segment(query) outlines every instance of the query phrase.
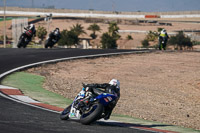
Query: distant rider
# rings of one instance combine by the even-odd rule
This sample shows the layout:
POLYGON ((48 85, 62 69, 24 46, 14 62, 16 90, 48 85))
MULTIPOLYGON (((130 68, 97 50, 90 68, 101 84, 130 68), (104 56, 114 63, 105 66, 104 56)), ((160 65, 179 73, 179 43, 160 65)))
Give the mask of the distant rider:
POLYGON ((159 35, 159 50, 162 50, 162 47, 165 51, 166 49, 167 42, 169 38, 169 37, 166 30, 164 28, 159 35), (163 43, 163 47, 162 45, 163 43))
POLYGON ((109 119, 112 112, 112 111, 116 105, 120 97, 120 82, 118 80, 114 79, 112 79, 109 83, 99 84, 87 84, 81 91, 78 95, 78 100, 79 98, 81 102, 78 105, 77 109, 78 109, 86 103, 83 102, 88 101, 84 99, 86 99, 92 95, 95 88, 96 89, 101 89, 106 93, 115 94, 113 95, 117 96, 117 98, 111 105, 106 108, 105 115, 102 117, 106 120, 108 120, 109 119))
POLYGON ((33 36, 36 36, 36 32, 35 25, 33 24, 31 24, 26 27, 24 27, 25 30, 22 35, 26 35, 28 39, 28 42, 30 42, 33 36))
POLYGON ((45 44, 45 48, 49 48, 48 47, 52 48, 54 45, 55 44, 58 42, 61 37, 60 31, 59 28, 56 28, 55 30, 50 33, 48 38, 45 44))
POLYGON ((61 37, 60 31, 59 28, 57 28, 49 34, 49 38, 56 40, 55 44, 56 43, 57 43, 61 37))

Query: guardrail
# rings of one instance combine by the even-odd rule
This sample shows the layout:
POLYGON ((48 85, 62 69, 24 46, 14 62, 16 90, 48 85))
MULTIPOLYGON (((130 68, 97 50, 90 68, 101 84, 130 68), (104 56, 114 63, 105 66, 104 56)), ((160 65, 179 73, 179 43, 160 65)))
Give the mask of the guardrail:
MULTIPOLYGON (((9 8, 8 6, 6 13, 8 15, 22 15, 31 16, 45 16, 50 14, 50 13, 57 17, 78 17, 91 18, 89 17, 96 18, 146 18, 146 16, 148 16, 152 18, 152 16, 158 18, 198 18, 196 17, 200 18, 200 11, 196 11, 174 12, 112 12, 98 11, 80 10, 59 9, 50 9, 24 8, 9 8)), ((0 15, 3 15, 4 13, 2 7, 0 7, 0 15)))
MULTIPOLYGON (((183 11, 167 12, 121 12, 105 11, 89 10, 81 10, 65 9, 55 9, 39 8, 29 8, 13 7, 6 7, 7 9, 7 11, 17 11, 34 12, 45 12, 50 13, 48 12, 63 13, 86 13, 103 14, 117 14, 134 15, 159 15, 157 16, 164 15, 177 15, 194 14, 200 14, 200 10, 198 11, 183 11)), ((1 11, 5 8, 1 7, 0 8, 1 11)))

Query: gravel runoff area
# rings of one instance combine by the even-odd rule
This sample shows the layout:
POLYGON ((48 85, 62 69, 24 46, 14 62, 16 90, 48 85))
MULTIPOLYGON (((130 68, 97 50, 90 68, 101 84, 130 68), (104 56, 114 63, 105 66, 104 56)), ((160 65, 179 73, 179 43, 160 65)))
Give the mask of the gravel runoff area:
POLYGON ((200 57, 200 52, 182 52, 159 52, 139 54, 122 55, 110 57, 104 57, 93 59, 84 59, 62 62, 55 64, 44 65, 36 68, 29 69, 28 71, 35 74, 41 75, 46 77, 46 80, 44 84, 44 88, 53 92, 58 93, 68 98, 73 99, 82 88, 82 83, 102 83, 109 82, 110 79, 115 78, 120 80, 121 84, 121 97, 114 111, 114 113, 132 116, 138 118, 149 120, 157 121, 169 124, 183 126, 189 128, 200 129, 200 57))

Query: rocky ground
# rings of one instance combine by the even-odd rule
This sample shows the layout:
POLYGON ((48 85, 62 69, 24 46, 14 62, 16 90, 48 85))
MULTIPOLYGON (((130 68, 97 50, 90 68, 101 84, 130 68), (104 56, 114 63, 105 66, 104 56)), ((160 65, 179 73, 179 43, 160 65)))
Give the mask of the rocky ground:
POLYGON ((63 62, 52 65, 46 65, 28 70, 29 72, 41 75, 46 77, 46 80, 44 84, 45 89, 58 93, 72 100, 81 89, 83 83, 104 83, 113 78, 119 79, 121 83, 121 97, 114 111, 114 113, 127 115, 147 120, 151 120, 176 125, 198 129, 200 129, 200 58, 200 52, 156 52, 152 53, 124 55, 112 57, 105 57, 94 59, 85 59, 63 62))

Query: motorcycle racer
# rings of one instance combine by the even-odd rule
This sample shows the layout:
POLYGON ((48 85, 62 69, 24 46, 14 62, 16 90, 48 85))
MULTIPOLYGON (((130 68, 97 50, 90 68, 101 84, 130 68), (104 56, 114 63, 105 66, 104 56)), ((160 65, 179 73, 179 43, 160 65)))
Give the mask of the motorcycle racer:
POLYGON ((61 36, 59 28, 57 28, 49 34, 49 38, 54 38, 58 43, 58 39, 59 40, 61 36))
POLYGON ((26 45, 28 45, 30 41, 31 41, 33 36, 36 36, 36 32, 35 25, 33 24, 31 24, 26 27, 24 27, 24 31, 21 35, 19 39, 18 46, 18 48, 23 47, 24 47, 25 49, 26 45))
POLYGON ((29 38, 33 38, 31 37, 36 36, 36 32, 35 25, 33 24, 31 24, 26 27, 24 27, 25 31, 23 32, 27 34, 29 38))
POLYGON ((54 44, 56 44, 59 40, 61 38, 61 34, 59 28, 56 28, 55 30, 50 33, 46 44, 45 43, 45 48, 49 48, 48 47, 52 48, 54 44), (52 42, 52 40, 53 40, 53 41, 52 42))
POLYGON ((169 37, 166 30, 164 29, 162 29, 161 33, 159 35, 159 50, 162 50, 162 47, 165 51, 166 49, 167 42, 169 37), (164 44, 163 45, 163 46, 160 45, 164 44))
POLYGON ((112 104, 109 105, 111 106, 106 107, 104 116, 102 117, 106 120, 108 120, 109 119, 112 112, 112 111, 116 105, 120 97, 120 84, 119 80, 115 79, 112 79, 109 83, 97 84, 88 84, 84 86, 84 87, 77 96, 77 99, 80 99, 76 101, 78 102, 76 103, 80 103, 76 105, 77 110, 78 109, 86 103, 88 98, 91 97, 91 96, 96 88, 103 90, 106 93, 112 94, 118 97, 117 98, 112 104))

